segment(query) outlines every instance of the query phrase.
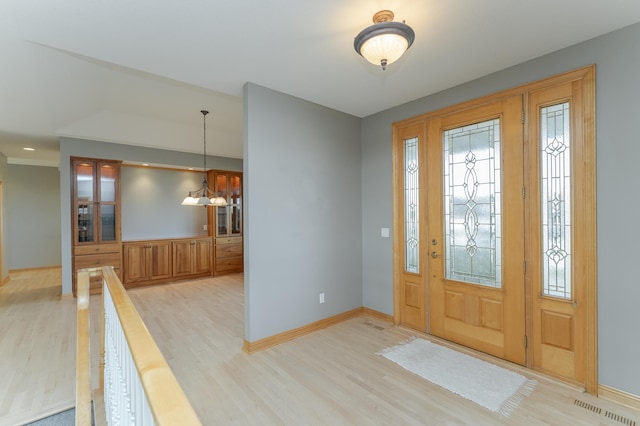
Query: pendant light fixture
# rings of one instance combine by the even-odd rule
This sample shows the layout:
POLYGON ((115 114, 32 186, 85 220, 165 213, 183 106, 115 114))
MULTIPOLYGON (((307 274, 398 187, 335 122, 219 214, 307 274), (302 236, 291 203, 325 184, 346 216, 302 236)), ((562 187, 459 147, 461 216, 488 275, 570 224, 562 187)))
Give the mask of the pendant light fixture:
POLYGON ((374 24, 364 29, 355 37, 354 46, 356 52, 375 65, 381 65, 384 71, 387 65, 392 63, 399 59, 412 44, 415 38, 415 34, 412 28, 403 22, 393 22, 394 15, 392 11, 388 10, 383 10, 376 13, 373 17, 374 24))
POLYGON ((227 206, 227 202, 225 198, 217 195, 208 188, 206 161, 206 115, 210 112, 205 110, 201 110, 203 117, 203 131, 204 135, 203 139, 204 143, 204 159, 203 172, 204 174, 202 186, 197 190, 189 192, 187 197, 183 200, 182 205, 191 206, 203 206, 222 207, 227 206))

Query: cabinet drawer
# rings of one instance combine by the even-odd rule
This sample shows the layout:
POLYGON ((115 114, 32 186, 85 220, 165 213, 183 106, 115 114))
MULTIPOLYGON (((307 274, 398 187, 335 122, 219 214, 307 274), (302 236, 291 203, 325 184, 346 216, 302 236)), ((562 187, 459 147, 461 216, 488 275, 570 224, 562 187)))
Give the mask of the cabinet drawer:
POLYGON ((91 268, 95 267, 110 266, 114 266, 114 268, 120 269, 121 261, 121 257, 119 253, 109 253, 107 254, 96 254, 80 256, 75 256, 74 261, 75 269, 91 268))
POLYGON ((114 244, 98 244, 94 245, 78 246, 74 247, 74 255, 86 255, 106 253, 120 253, 121 247, 121 243, 116 243, 114 244))
POLYGON ((222 245, 217 245, 215 251, 216 258, 224 258, 242 256, 243 250, 243 244, 224 244, 222 245))
POLYGON ((215 239, 215 244, 218 245, 241 243, 242 243, 242 237, 220 237, 215 239))
POLYGON ((236 270, 238 271, 242 270, 243 266, 243 257, 234 257, 232 258, 228 258, 216 259, 216 272, 220 272, 236 270))

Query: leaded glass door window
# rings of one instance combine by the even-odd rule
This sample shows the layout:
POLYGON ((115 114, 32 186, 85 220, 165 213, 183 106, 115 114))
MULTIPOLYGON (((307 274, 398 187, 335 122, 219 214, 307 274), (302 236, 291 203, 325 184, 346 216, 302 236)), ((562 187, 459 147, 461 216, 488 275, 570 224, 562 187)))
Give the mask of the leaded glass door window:
POLYGON ((500 191, 501 172, 500 161, 500 119, 495 119, 447 130, 443 134, 443 170, 445 257, 445 278, 498 288, 501 284, 501 230, 500 226, 501 214, 500 191))
POLYGON ((419 224, 420 220, 419 199, 419 189, 418 137, 412 137, 404 141, 404 189, 405 195, 404 199, 405 223, 405 272, 419 273, 419 258, 420 254, 419 247, 419 224))
POLYGON ((544 107, 540 109, 540 133, 541 199, 543 279, 542 295, 572 300, 571 277, 571 163, 569 102, 558 104, 544 107))

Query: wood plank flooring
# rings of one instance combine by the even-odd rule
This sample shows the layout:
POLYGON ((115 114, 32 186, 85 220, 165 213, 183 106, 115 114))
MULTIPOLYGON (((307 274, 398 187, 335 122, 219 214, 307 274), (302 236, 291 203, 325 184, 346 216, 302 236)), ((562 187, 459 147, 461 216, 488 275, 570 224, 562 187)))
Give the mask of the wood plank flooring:
MULTIPOLYGON (((536 389, 509 418, 503 418, 409 373, 376 353, 417 334, 372 318, 355 318, 312 334, 251 355, 242 352, 244 312, 242 274, 129 290, 130 295, 204 425, 442 425, 633 425, 640 426, 640 413, 584 393, 574 388, 532 373, 528 370, 482 355, 476 355, 539 380, 536 389)), ((39 291, 28 291, 22 298, 12 294, 17 288, 7 291, 12 282, 0 289, 0 349, 2 374, 0 385, 0 425, 20 424, 6 420, 16 419, 16 411, 31 411, 57 396, 62 401, 73 387, 73 347, 76 338, 67 334, 75 332, 74 301, 62 301, 45 284, 39 291), (18 379, 12 371, 18 366, 23 369, 22 358, 33 358, 43 351, 51 362, 38 362, 31 374, 22 373, 18 379), (38 381, 37 376, 49 377, 53 373, 61 375, 46 392, 40 389, 44 380, 38 381), (14 307, 7 300, 29 300, 33 302, 17 302, 21 307, 14 307), (48 306, 37 306, 35 301, 45 299, 48 306), (57 342, 61 336, 71 346, 57 342), (63 326, 49 324, 62 321, 63 326), (12 337, 4 337, 8 329, 12 337)), ((92 296, 92 325, 98 329, 99 296, 92 296)), ((97 350, 92 349, 92 356, 97 357, 97 350)))
POLYGON ((18 425, 72 407, 75 402, 75 361, 76 307, 74 298, 61 298, 61 280, 59 267, 11 274, 11 280, 0 288, 0 425, 18 425))

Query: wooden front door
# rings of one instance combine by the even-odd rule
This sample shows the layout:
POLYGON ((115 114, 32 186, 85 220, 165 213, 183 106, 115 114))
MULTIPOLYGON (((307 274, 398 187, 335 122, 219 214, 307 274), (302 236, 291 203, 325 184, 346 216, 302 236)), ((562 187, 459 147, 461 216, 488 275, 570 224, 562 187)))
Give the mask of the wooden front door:
POLYGON ((428 213, 428 257, 429 261, 430 329, 432 334, 520 364, 526 361, 525 340, 524 241, 523 154, 522 96, 514 96, 487 105, 431 120, 428 124, 427 147, 429 188, 427 197, 428 213))
POLYGON ((595 67, 591 66, 430 113, 394 124, 394 274, 395 322, 585 386, 589 393, 597 392, 596 248, 595 115, 595 67))

